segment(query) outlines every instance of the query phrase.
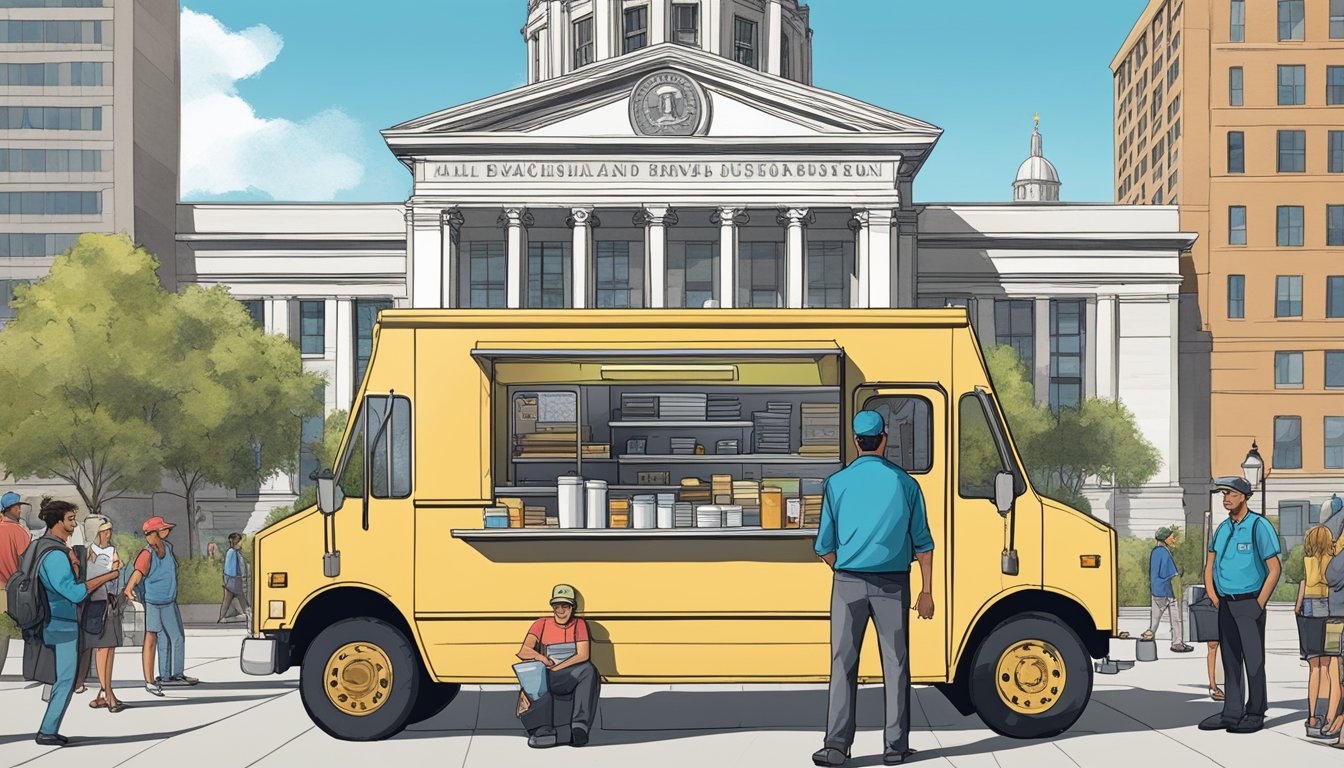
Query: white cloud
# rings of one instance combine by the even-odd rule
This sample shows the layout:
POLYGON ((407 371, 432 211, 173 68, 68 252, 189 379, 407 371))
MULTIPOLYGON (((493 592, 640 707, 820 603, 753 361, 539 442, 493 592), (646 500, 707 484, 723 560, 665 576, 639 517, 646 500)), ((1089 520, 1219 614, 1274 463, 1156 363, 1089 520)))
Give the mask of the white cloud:
POLYGON ((328 109, 296 122, 285 118, 258 116, 252 106, 237 93, 237 81, 258 75, 279 56, 284 40, 263 24, 237 32, 226 29, 216 18, 183 8, 181 17, 182 143, 181 185, 183 198, 225 195, 242 192, 265 195, 277 200, 325 201, 362 183, 366 165, 359 156, 361 126, 341 109, 328 109))

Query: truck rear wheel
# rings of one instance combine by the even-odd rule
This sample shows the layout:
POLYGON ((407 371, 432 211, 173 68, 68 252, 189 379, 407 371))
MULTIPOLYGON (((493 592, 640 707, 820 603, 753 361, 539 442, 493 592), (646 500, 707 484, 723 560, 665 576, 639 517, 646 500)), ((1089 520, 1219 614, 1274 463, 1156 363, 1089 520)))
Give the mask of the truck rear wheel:
POLYGON ((323 630, 314 640, 305 653, 301 669, 300 690, 304 707, 315 724, 334 738, 352 741, 380 740, 396 734, 406 726, 418 699, 424 674, 414 648, 403 634, 386 622, 371 617, 340 620, 323 630))
POLYGON ((995 732, 1012 738, 1029 739, 1054 736, 1070 728, 1083 713, 1092 691, 1092 671, 1090 655, 1076 633, 1058 618, 1047 614, 1028 612, 1003 621, 989 633, 975 653, 969 683, 971 701, 982 721, 995 732))

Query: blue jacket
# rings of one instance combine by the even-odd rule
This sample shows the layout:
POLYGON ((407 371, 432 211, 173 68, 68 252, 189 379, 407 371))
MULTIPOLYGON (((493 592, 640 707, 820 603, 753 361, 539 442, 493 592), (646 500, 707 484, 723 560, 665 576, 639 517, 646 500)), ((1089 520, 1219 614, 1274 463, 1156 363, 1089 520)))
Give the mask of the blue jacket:
POLYGON ((879 456, 867 455, 859 458, 827 480, 815 550, 818 555, 836 552, 836 570, 863 572, 908 572, 915 554, 933 550, 934 546, 927 520, 924 498, 917 482, 901 468, 879 456))
POLYGON ((47 553, 39 565, 39 577, 45 589, 51 618, 44 628, 43 638, 45 643, 53 646, 59 643, 78 640, 78 627, 76 606, 88 596, 88 590, 84 583, 77 582, 69 558, 69 549, 59 548, 47 553))

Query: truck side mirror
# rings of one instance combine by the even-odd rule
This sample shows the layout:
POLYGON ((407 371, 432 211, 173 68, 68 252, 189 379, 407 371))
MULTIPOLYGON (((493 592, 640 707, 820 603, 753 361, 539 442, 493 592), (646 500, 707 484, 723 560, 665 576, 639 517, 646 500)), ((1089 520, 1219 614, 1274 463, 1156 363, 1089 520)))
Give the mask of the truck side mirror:
POLYGON ((997 511, 1005 517, 1011 510, 1016 497, 1015 490, 1015 478, 1011 472, 1003 471, 996 474, 994 500, 997 511))
POLYGON ((326 469, 317 474, 315 478, 317 486, 317 499, 319 510, 325 515, 332 515, 338 509, 337 492, 337 487, 331 471, 326 469))

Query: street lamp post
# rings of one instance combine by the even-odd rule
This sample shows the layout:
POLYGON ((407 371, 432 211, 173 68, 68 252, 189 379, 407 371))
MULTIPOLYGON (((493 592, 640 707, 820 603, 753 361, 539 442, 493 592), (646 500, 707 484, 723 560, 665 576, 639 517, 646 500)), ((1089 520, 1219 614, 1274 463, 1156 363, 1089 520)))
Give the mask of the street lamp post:
POLYGON ((1253 488, 1258 485, 1261 498, 1262 516, 1266 515, 1267 504, 1264 494, 1266 470, 1265 462, 1259 453, 1257 443, 1253 440, 1251 449, 1241 465, 1245 479, 1253 488))

